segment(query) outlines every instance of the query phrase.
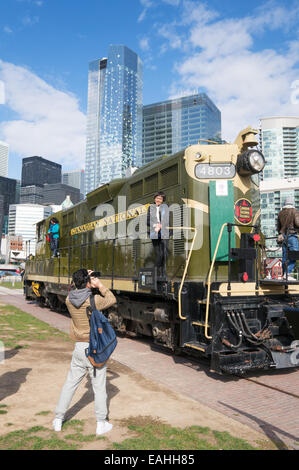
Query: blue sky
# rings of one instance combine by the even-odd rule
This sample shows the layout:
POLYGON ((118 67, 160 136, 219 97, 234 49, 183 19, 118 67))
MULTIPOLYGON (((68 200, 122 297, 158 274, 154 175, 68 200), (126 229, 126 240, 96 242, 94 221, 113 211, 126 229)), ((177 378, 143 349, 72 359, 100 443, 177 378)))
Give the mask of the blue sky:
POLYGON ((238 2, 233 0, 211 0, 207 3, 195 0, 3 0, 0 4, 0 139, 10 143, 9 177, 20 178, 22 158, 29 155, 39 155, 62 164, 64 170, 84 167, 88 61, 108 55, 108 44, 124 44, 137 52, 144 64, 143 100, 145 104, 184 95, 197 90, 206 92, 222 112, 222 134, 224 139, 233 140, 239 131, 248 125, 258 126, 259 117, 278 115, 299 116, 299 90, 294 101, 294 94, 299 86, 299 2, 265 1, 238 2), (1 83, 6 91, 4 97, 1 83))

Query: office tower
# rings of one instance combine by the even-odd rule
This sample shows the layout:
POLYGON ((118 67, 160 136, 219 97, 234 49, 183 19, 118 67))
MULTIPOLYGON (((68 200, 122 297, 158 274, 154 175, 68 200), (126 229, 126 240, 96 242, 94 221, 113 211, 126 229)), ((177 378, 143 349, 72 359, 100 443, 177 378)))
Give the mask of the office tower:
POLYGON ((9 176, 8 175, 8 163, 9 149, 9 145, 4 142, 0 141, 0 176, 5 177, 9 176))
POLYGON ((43 188, 43 204, 61 205, 68 195, 69 195, 72 202, 74 205, 80 201, 80 190, 77 188, 60 183, 54 184, 45 184, 43 188))
POLYGON ((140 166, 142 162, 142 64, 136 53, 123 45, 110 45, 108 57, 90 62, 89 67, 88 90, 87 131, 85 176, 85 192, 87 193, 99 186, 116 178, 125 177, 126 169, 132 166, 140 166))
POLYGON ((36 223, 51 215, 52 211, 50 207, 33 204, 12 204, 9 208, 8 234, 13 235, 22 236, 24 244, 24 248, 25 252, 27 247, 27 256, 30 254, 35 254, 36 238, 36 223))
POLYGON ((9 204, 15 203, 16 199, 16 180, 14 179, 7 178, 0 176, 0 194, 3 198, 3 212, 4 220, 2 226, 2 232, 7 234, 8 218, 9 208, 9 204))
POLYGON ((263 179, 274 178, 293 178, 299 176, 299 117, 271 117, 260 119, 261 123, 260 133, 261 143, 261 148, 266 160, 266 165, 263 174, 263 179))
POLYGON ((61 165, 45 159, 39 156, 33 156, 22 159, 22 172, 21 185, 22 187, 29 186, 43 186, 43 184, 52 184, 61 182, 61 165))
POLYGON ((155 159, 160 157, 165 154, 172 154, 190 145, 198 143, 199 139, 205 139, 219 142, 221 138, 221 113, 215 105, 206 94, 202 93, 147 105, 143 107, 143 138, 142 163, 146 164, 155 159))
POLYGON ((62 180, 61 182, 66 185, 74 187, 79 189, 82 196, 81 198, 83 198, 85 189, 84 181, 85 174, 84 170, 80 169, 82 170, 78 170, 66 171, 62 172, 62 180))
POLYGON ((29 185, 31 186, 24 186, 20 188, 20 203, 23 204, 43 204, 43 186, 29 185))
MULTIPOLYGON (((276 239, 271 237, 277 237, 277 217, 279 212, 283 206, 285 199, 289 196, 293 198, 296 208, 299 209, 299 118, 293 117, 272 117, 260 119, 260 147, 265 157, 266 163, 260 185, 261 199, 261 227, 262 231, 268 239, 265 244, 269 247, 277 246, 276 239)), ((276 252, 272 252, 268 253, 268 257, 281 256, 281 249, 276 252)))

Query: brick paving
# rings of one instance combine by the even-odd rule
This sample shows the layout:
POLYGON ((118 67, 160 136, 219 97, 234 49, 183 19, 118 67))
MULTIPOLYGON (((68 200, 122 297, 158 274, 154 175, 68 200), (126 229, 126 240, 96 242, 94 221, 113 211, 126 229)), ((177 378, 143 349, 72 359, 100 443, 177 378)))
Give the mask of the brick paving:
MULTIPOLYGON (((187 396, 205 405, 263 433, 276 444, 278 448, 283 448, 287 444, 290 448, 299 449, 299 368, 286 371, 271 371, 263 373, 252 374, 246 378, 240 378, 228 376, 221 376, 210 372, 207 364, 199 362, 192 358, 180 356, 174 356, 159 348, 147 339, 134 339, 118 337, 118 346, 113 354, 114 359, 147 377, 168 387, 169 389, 187 396)), ((0 286, 0 302, 14 305, 59 329, 69 333, 69 317, 40 307, 34 302, 25 300, 21 291, 17 291, 12 294, 0 286)))

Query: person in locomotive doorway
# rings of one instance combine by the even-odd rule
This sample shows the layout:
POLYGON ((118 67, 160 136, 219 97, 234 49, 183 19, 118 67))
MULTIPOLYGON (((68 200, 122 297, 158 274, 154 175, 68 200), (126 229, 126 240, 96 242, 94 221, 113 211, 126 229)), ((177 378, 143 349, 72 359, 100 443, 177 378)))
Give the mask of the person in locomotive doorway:
POLYGON ((147 225, 149 233, 155 253, 155 265, 157 268, 157 274, 162 277, 166 275, 166 262, 168 254, 169 226, 169 209, 167 204, 165 204, 166 196, 164 192, 159 191, 154 194, 154 204, 150 204, 147 214, 147 225))
POLYGON ((277 241, 280 244, 282 244, 282 258, 283 278, 286 279, 286 269, 288 274, 288 280, 296 280, 293 276, 289 275, 292 273, 296 263, 296 261, 287 260, 287 251, 298 251, 299 247, 298 242, 297 232, 299 228, 299 211, 295 208, 293 198, 288 198, 284 201, 284 205, 278 215, 277 225, 277 229, 279 233, 277 241))
POLYGON ((66 300, 66 304, 71 317, 70 336, 75 342, 70 368, 56 408, 56 416, 53 422, 53 427, 58 433, 61 429, 65 414, 70 404, 74 394, 77 388, 87 372, 90 376, 94 394, 96 422, 97 420, 96 433, 98 435, 103 434, 111 430, 113 425, 106 420, 107 416, 106 370, 106 364, 96 370, 96 373, 94 377, 94 368, 85 354, 85 350, 89 345, 89 338, 90 330, 88 313, 88 307, 90 307, 90 297, 92 288, 98 289, 99 294, 94 296, 95 303, 97 310, 104 310, 116 303, 116 299, 113 293, 103 285, 99 278, 92 277, 92 272, 85 269, 80 269, 73 274, 72 279, 73 288, 70 292, 66 300))
POLYGON ((50 248, 52 253, 52 257, 56 257, 59 256, 58 248, 59 246, 59 224, 58 220, 54 217, 50 220, 50 224, 48 232, 48 237, 47 237, 50 243, 50 248))

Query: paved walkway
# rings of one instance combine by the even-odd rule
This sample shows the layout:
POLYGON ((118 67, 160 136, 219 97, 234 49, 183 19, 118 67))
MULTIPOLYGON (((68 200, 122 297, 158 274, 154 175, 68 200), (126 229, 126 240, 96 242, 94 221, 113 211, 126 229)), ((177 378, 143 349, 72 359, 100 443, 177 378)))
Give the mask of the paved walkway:
MULTIPOLYGON (((165 350, 158 349, 153 343, 148 340, 131 339, 118 337, 118 346, 113 354, 114 359, 147 377, 166 386, 170 389, 190 397, 209 407, 226 415, 261 432, 275 443, 279 449, 285 448, 285 444, 295 449, 299 449, 299 370, 272 371, 251 375, 248 379, 225 376, 210 373, 208 365, 199 363, 195 360, 180 356, 173 356, 165 350)), ((46 308, 40 308, 34 301, 25 301, 21 291, 15 292, 5 290, 0 286, 0 302, 14 305, 42 320, 63 331, 69 332, 70 317, 53 312, 46 308)))

